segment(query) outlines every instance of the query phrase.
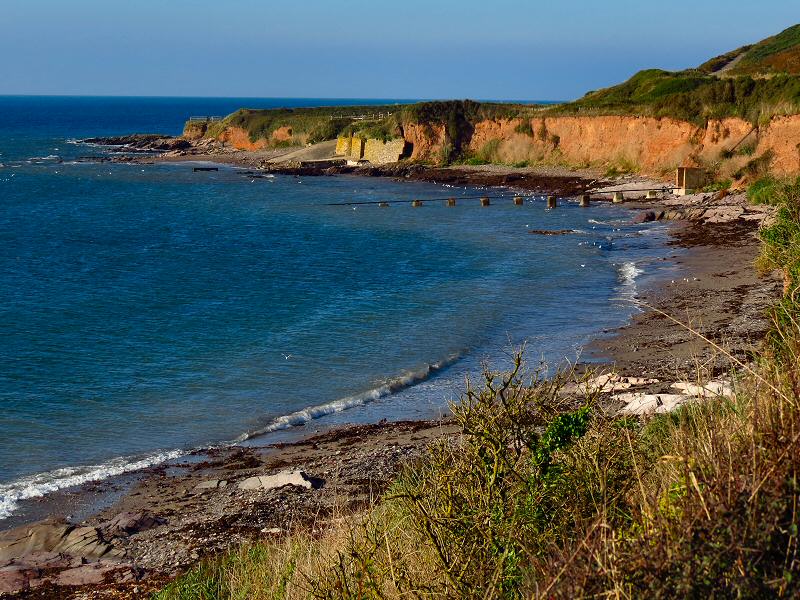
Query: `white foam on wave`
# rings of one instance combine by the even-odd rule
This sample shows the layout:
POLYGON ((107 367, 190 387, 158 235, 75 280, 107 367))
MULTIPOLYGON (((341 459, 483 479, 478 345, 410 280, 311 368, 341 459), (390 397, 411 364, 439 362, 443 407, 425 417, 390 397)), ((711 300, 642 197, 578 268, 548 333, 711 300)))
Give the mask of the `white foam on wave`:
POLYGON ((173 450, 136 458, 128 457, 114 459, 104 464, 62 468, 21 478, 6 484, 0 484, 0 521, 12 515, 17 508, 20 501, 43 496, 49 493, 91 482, 100 480, 145 468, 185 455, 185 451, 173 450))
POLYGON ((61 162, 62 160, 60 156, 52 154, 46 156, 40 157, 35 156, 28 159, 28 162, 61 162))
POLYGON ((67 467, 29 476, 4 484, 0 483, 0 521, 9 517, 16 511, 21 501, 44 496, 49 493, 101 480, 146 468, 172 460, 196 451, 218 447, 232 446, 255 437, 301 425, 321 417, 364 405, 427 380, 435 373, 453 364, 462 357, 463 353, 455 353, 441 361, 429 364, 419 370, 407 372, 363 393, 343 398, 278 417, 265 427, 242 435, 232 442, 190 450, 178 450, 164 451, 141 457, 120 457, 99 465, 67 467))
POLYGON ((235 441, 238 443, 273 432, 299 426, 324 416, 340 412, 355 407, 364 405, 395 393, 429 379, 433 374, 453 364, 460 358, 462 354, 454 354, 441 361, 429 364, 417 371, 410 371, 362 393, 342 398, 323 404, 310 407, 285 415, 276 418, 265 427, 242 435, 235 441))
POLYGON ((635 285, 636 279, 643 271, 639 268, 638 268, 634 262, 629 261, 624 263, 618 267, 618 271, 621 282, 625 285, 635 285))
POLYGON ((637 266, 635 262, 629 261, 616 266, 618 277, 620 283, 619 290, 619 298, 636 303, 637 287, 636 281, 639 275, 643 273, 643 270, 637 266))

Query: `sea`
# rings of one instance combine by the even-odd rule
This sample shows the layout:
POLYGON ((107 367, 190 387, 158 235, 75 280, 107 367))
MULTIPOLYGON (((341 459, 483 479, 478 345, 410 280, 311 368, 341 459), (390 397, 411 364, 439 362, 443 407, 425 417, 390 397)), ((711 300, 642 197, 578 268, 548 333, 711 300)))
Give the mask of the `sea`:
POLYGON ((587 342, 628 321, 637 310, 637 291, 669 263, 668 231, 661 223, 633 225, 628 209, 598 202, 585 209, 569 198, 547 211, 545 198, 526 194, 523 206, 513 205, 514 190, 485 190, 353 176, 252 178, 235 167, 220 165, 218 171, 193 172, 193 164, 126 164, 80 159, 118 151, 79 143, 85 137, 137 133, 178 134, 191 115, 225 115, 239 108, 385 104, 394 100, 325 99, 35 97, 0 97, 0 526, 31 498, 180 458, 193 450, 235 444, 263 444, 343 424, 438 417, 483 368, 507 368, 514 349, 524 345, 531 368, 555 368, 582 360, 587 342), (567 235, 531 235, 541 229, 575 230, 567 235), (347 202, 395 201, 388 208, 347 202), (475 196, 493 195, 491 207, 481 207, 475 196), (463 198, 449 209, 443 198, 463 198), (411 208, 410 199, 423 199, 423 207, 411 208))

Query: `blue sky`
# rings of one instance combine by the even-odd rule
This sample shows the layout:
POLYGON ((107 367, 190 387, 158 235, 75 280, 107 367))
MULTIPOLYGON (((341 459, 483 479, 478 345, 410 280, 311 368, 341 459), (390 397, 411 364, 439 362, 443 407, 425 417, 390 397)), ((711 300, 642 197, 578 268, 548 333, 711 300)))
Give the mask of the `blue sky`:
POLYGON ((378 0, 281 0, 0 0, 0 94, 152 95, 185 96, 569 99, 622 80, 642 68, 678 69, 696 65, 709 57, 775 33, 800 20, 797 0, 699 0, 649 1, 610 0, 534 1, 490 0, 408 0, 385 3, 378 0))

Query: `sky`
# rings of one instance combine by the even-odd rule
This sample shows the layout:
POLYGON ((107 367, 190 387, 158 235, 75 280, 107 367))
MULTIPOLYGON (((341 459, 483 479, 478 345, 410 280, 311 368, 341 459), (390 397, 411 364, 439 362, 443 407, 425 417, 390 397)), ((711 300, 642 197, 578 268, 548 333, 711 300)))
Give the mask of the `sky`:
POLYGON ((365 98, 427 99, 454 98, 533 100, 570 100, 594 89, 618 83, 642 68, 680 69, 698 65, 710 57, 776 33, 800 20, 798 0, 657 0, 393 0, 351 0, 0 0, 0 94, 365 98))

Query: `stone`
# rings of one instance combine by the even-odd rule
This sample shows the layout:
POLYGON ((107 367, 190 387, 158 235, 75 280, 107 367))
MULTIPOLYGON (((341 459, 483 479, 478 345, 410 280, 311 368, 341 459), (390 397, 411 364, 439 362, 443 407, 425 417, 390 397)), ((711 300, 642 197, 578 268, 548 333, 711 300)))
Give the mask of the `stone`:
POLYGON ((57 545, 51 550, 75 556, 98 557, 103 556, 112 550, 112 546, 104 541, 99 530, 94 527, 87 526, 76 528, 67 533, 57 545))
POLYGON ((670 412, 693 398, 683 394, 657 394, 635 393, 623 393, 613 397, 614 400, 625 402, 625 406, 620 410, 620 414, 641 415, 670 412))
POLYGON ((640 213, 634 217, 632 222, 635 224, 640 224, 642 223, 655 221, 658 217, 654 211, 645 211, 640 213))
POLYGON ((152 528, 161 524, 162 521, 144 512, 132 512, 126 511, 117 515, 103 525, 102 530, 106 537, 116 537, 125 536, 152 528))
POLYGON ((195 486, 195 490, 207 490, 223 488, 227 486, 227 480, 220 480, 212 479, 200 483, 195 486))
POLYGON ((634 387, 658 383, 659 379, 654 379, 639 377, 624 377, 616 373, 607 373, 590 379, 577 385, 576 391, 583 394, 617 392, 634 387))
POLYGON ((36 524, 7 531, 0 535, 0 562, 8 560, 36 552, 53 550, 74 527, 62 521, 49 520, 36 524))
POLYGON ((712 381, 704 385, 701 385, 689 382, 677 382, 672 384, 670 388, 678 390, 685 394, 702 398, 718 396, 729 397, 733 396, 733 390, 727 382, 719 381, 712 381))
POLYGON ((705 211, 704 218, 706 223, 727 223, 735 221, 744 213, 744 209, 742 207, 734 206, 715 206, 705 211))
POLYGON ((285 470, 273 475, 256 476, 248 478, 239 483, 239 488, 245 490, 269 490, 289 486, 311 489, 321 487, 322 481, 318 479, 310 477, 302 471, 294 469, 292 470, 285 470))

